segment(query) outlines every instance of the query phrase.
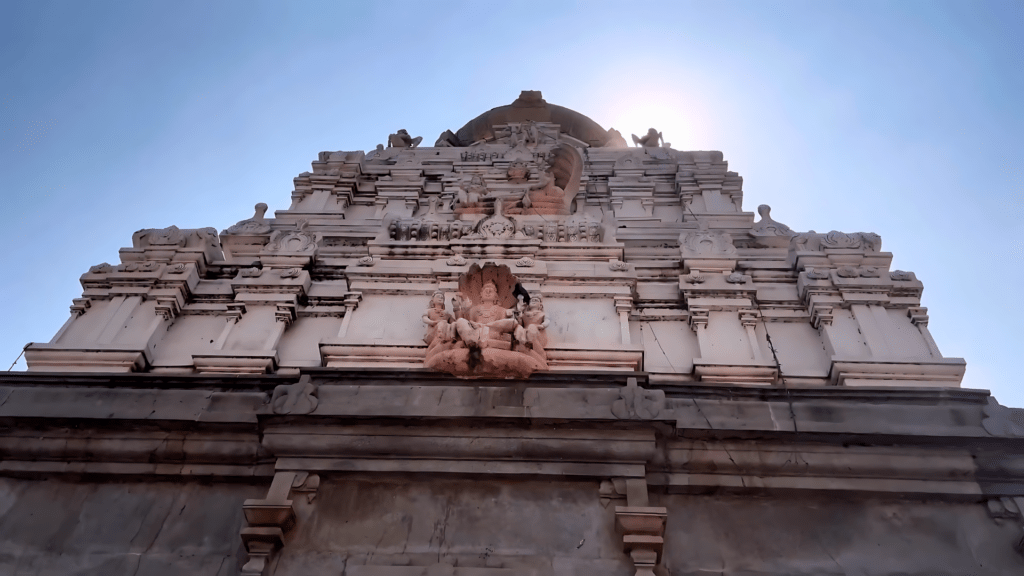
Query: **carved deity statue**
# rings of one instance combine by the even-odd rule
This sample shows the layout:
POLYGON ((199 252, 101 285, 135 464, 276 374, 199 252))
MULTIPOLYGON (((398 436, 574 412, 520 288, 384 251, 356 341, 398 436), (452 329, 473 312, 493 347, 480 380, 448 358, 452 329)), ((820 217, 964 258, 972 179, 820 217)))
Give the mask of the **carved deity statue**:
POLYGON ((515 310, 503 308, 498 302, 498 294, 496 285, 492 282, 486 282, 481 290, 479 302, 471 307, 463 318, 456 320, 455 329, 460 339, 470 347, 478 349, 496 345, 489 340, 503 341, 502 335, 513 333, 517 326, 516 322, 512 317, 515 310))
POLYGON ((454 318, 449 312, 445 310, 444 295, 442 292, 435 292, 431 300, 430 306, 424 314, 422 318, 424 322, 428 325, 427 333, 423 340, 429 345, 435 342, 435 339, 438 343, 451 342, 454 338, 454 318))
POLYGON ((488 195, 488 190, 480 174, 474 174, 467 184, 464 180, 460 185, 456 195, 455 209, 457 214, 466 213, 484 213, 482 203, 488 195))
POLYGON ((654 128, 650 128, 647 134, 642 137, 637 137, 634 133, 632 137, 634 144, 646 148, 657 148, 661 146, 668 148, 671 144, 664 142, 662 133, 658 131, 654 128))
POLYGON ((531 187, 523 197, 522 202, 525 214, 562 215, 566 215, 570 213, 565 205, 565 194, 563 189, 556 185, 554 175, 549 167, 540 173, 539 182, 531 187))
POLYGON ((519 298, 524 307, 519 316, 522 325, 516 327, 514 336, 522 351, 529 350, 543 355, 547 342, 546 328, 549 326, 540 297, 534 297, 529 304, 523 303, 523 298, 519 298))
POLYGON ((396 134, 389 135, 388 142, 388 148, 416 148, 422 141, 422 137, 411 137, 406 129, 399 129, 396 134))
POLYGON ((545 351, 547 322, 542 305, 536 300, 527 305, 521 301, 517 307, 512 293, 516 290, 528 295, 524 290, 514 288, 518 283, 507 266, 498 266, 488 263, 483 268, 475 264, 460 278, 458 294, 452 298, 452 315, 444 310, 444 296, 439 292, 434 294, 423 320, 427 325, 425 340, 428 344, 424 365, 429 368, 451 373, 457 376, 494 376, 499 375, 524 377, 535 371, 547 368, 545 351))

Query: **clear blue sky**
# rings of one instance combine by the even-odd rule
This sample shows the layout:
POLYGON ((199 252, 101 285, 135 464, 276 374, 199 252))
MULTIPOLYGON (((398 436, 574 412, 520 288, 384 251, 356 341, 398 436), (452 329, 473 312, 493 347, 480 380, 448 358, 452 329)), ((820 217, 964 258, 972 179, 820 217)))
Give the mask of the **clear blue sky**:
POLYGON ((0 192, 3 198, 0 360, 5 370, 28 341, 47 342, 67 318, 71 299, 82 293, 77 278, 93 264, 118 261, 117 250, 141 227, 225 227, 251 215, 253 203, 264 201, 274 210, 288 208, 292 180, 323 150, 370 150, 400 127, 431 142, 445 129, 455 130, 480 112, 512 101, 523 89, 541 89, 546 99, 628 134, 656 126, 677 149, 720 149, 744 181, 746 209, 770 203, 773 217, 799 230, 875 231, 895 255, 894 268, 914 271, 924 282, 932 332, 944 355, 967 358, 966 387, 991 389, 1004 405, 1024 406, 1024 385, 1017 365, 1024 348, 1021 324, 1024 187, 1024 1, 777 2, 375 2, 306 4, 271 2, 7 2, 0 5, 0 192))

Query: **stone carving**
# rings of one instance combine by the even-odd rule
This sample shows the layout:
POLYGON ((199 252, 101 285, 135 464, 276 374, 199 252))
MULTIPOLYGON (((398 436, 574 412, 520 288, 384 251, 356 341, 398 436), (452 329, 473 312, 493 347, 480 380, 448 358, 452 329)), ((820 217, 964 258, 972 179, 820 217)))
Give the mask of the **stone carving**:
POLYGON ((859 276, 866 278, 877 278, 881 276, 881 271, 876 267, 870 266, 866 266, 859 269, 859 276))
POLYGON ((855 266, 851 266, 842 266, 838 268, 837 273, 838 276, 844 278, 857 278, 860 274, 860 270, 855 266))
POLYGON ((425 218, 405 218, 389 221, 388 228, 390 238, 399 241, 435 241, 456 240, 469 235, 475 232, 475 223, 457 220, 447 223, 425 218))
POLYGON ((455 212, 457 215, 474 213, 479 214, 486 213, 486 209, 485 202, 490 199, 487 187, 479 173, 471 176, 468 182, 464 179, 460 182, 458 191, 456 192, 455 205, 455 212))
POLYGON ((240 276, 244 278, 253 278, 260 277, 263 272, 263 268, 251 267, 241 269, 240 276))
POLYGON ((608 139, 603 146, 607 148, 628 148, 628 143, 619 131, 613 128, 609 128, 607 132, 608 134, 608 139))
POLYGON ((702 275, 692 273, 684 277, 684 282, 691 284, 700 284, 706 281, 706 278, 702 275))
POLYGON ((529 257, 525 256, 516 261, 516 266, 526 268, 535 266, 535 261, 529 257))
POLYGON ((300 268, 294 267, 292 268, 288 268, 281 272, 280 277, 287 279, 296 278, 300 276, 302 269, 300 268))
POLYGON ((422 137, 411 137, 406 129, 399 129, 397 133, 389 135, 388 142, 388 148, 416 148, 422 141, 422 137))
POLYGON ((138 248, 182 248, 186 247, 193 248, 220 248, 219 236, 214 228, 189 229, 183 230, 173 225, 163 229, 142 229, 133 234, 133 247, 138 248))
POLYGON ((482 238, 489 239, 508 239, 513 237, 516 232, 516 226, 514 222, 502 214, 502 199, 496 199, 494 212, 495 213, 482 219, 477 226, 477 232, 482 238))
POLYGON ((726 277, 726 282, 732 284, 744 284, 748 279, 748 277, 738 272, 734 272, 726 277))
POLYGON ((512 123, 508 125, 509 133, 509 144, 511 148, 526 147, 535 147, 540 139, 540 132, 536 122, 531 121, 526 123, 512 123))
POLYGON ((611 271, 618 272, 627 271, 628 267, 627 263, 617 259, 609 262, 609 268, 611 271))
POLYGON ((637 378, 628 378, 626 386, 620 390, 620 398, 612 403, 611 410, 612 414, 619 419, 643 419, 648 420, 658 418, 667 403, 664 391, 658 390, 648 390, 637 386, 637 378))
POLYGON ((183 263, 178 263, 171 266, 168 270, 168 274, 172 274, 177 275, 186 273, 188 269, 187 265, 183 263))
POLYGON ((871 252, 877 252, 881 250, 881 237, 873 233, 844 233, 836 231, 832 231, 827 234, 818 234, 812 230, 806 233, 799 234, 793 237, 791 243, 791 249, 798 251, 821 251, 825 249, 858 249, 871 252))
POLYGON ((159 269, 161 265, 160 263, 151 261, 145 262, 130 262, 121 264, 116 267, 116 270, 120 272, 153 272, 159 269))
POLYGON ((516 309, 516 316, 521 324, 514 329, 514 335, 518 351, 535 355, 542 362, 546 363, 546 355, 545 350, 547 343, 546 329, 549 325, 541 298, 535 295, 527 305, 523 295, 519 295, 516 309))
POLYGON ((184 246, 186 241, 186 236, 180 229, 173 225, 163 229, 146 229, 138 231, 133 235, 133 242, 137 247, 141 244, 140 239, 145 238, 150 246, 184 246))
POLYGON ((279 230, 273 232, 268 243, 261 252, 272 254, 287 254, 314 255, 318 248, 318 244, 321 238, 319 233, 312 233, 305 231, 309 223, 305 220, 298 220, 297 229, 289 231, 279 230))
POLYGON ((115 267, 105 262, 98 265, 91 266, 88 273, 108 273, 114 271, 115 267))
POLYGON ((915 279, 915 275, 911 272, 904 271, 900 270, 895 270, 890 272, 890 279, 894 281, 911 281, 915 279))
POLYGON ((444 293, 439 291, 433 294, 429 307, 422 317, 423 322, 427 324, 428 328, 423 341, 428 344, 428 347, 436 343, 445 343, 453 341, 455 337, 454 318, 445 308, 444 293))
POLYGON ((239 222, 223 231, 222 234, 265 234, 270 232, 270 226, 264 217, 268 209, 268 205, 264 203, 259 203, 255 205, 255 212, 253 217, 239 222))
POLYGON ((367 256, 360 257, 357 261, 357 265, 367 267, 375 265, 375 259, 371 256, 367 255, 367 256))
POLYGON ((297 383, 289 385, 280 385, 274 388, 270 406, 275 414, 290 415, 302 415, 312 413, 318 405, 317 386, 313 384, 309 375, 303 375, 297 383))
POLYGON ((511 163, 506 173, 508 177, 508 182, 514 184, 525 184, 528 180, 530 170, 526 163, 519 161, 511 163))
POLYGON ((983 409, 982 427, 992 436, 1004 437, 1024 437, 1024 409, 1001 406, 995 398, 990 396, 987 404, 983 409))
POLYGON ((425 367, 463 377, 493 376, 500 375, 524 378, 533 372, 547 368, 545 351, 546 337, 544 330, 547 326, 542 304, 536 299, 529 301, 524 290, 518 300, 513 293, 518 282, 507 266, 488 263, 481 267, 475 263, 459 279, 459 292, 452 300, 452 313, 445 311, 443 298, 436 292, 423 319, 428 326, 425 337, 428 347, 424 362, 425 367))
POLYGON ((663 137, 662 133, 658 131, 654 128, 650 128, 645 136, 639 137, 634 134, 632 136, 633 141, 636 146, 647 148, 657 148, 662 146, 666 148, 670 147, 670 143, 665 143, 663 137))
POLYGON ((568 215, 569 211, 566 206, 565 191, 555 184, 555 178, 549 165, 545 165, 545 169, 540 174, 539 182, 528 189, 522 200, 523 214, 558 215, 568 215))
POLYGON ((452 257, 446 260, 446 264, 449 266, 462 266, 467 264, 465 257, 460 254, 457 254, 452 257))
POLYGON ((445 130, 437 139, 434 145, 436 147, 456 147, 460 146, 460 142, 455 134, 450 131, 452 130, 445 130))
POLYGON ((828 271, 817 270, 813 268, 809 268, 806 274, 806 278, 814 280, 825 280, 829 278, 829 274, 828 271))
POLYGON ((764 247, 775 248, 783 248, 788 246, 792 237, 798 235, 784 224, 779 223, 773 220, 770 216, 771 206, 762 203, 757 210, 762 219, 752 226, 750 233, 754 238, 757 245, 764 247))
POLYGON ((713 231, 709 230, 705 221, 701 221, 698 230, 684 232, 678 236, 682 258, 711 258, 735 255, 737 253, 730 234, 720 231, 713 231))

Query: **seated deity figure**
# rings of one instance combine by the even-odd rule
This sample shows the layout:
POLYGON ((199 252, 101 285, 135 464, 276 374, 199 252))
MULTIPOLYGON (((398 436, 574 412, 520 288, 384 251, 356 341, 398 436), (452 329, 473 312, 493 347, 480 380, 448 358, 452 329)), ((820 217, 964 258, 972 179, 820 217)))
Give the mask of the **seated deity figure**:
POLYGON ((411 137, 406 129, 399 129, 396 134, 389 135, 388 143, 388 147, 399 148, 416 148, 422 141, 422 137, 411 137))
POLYGON ((455 322, 455 329, 458 336, 468 347, 480 349, 488 346, 488 340, 500 340, 503 334, 511 334, 518 325, 513 316, 515 310, 503 308, 498 302, 498 294, 496 285, 488 280, 482 287, 480 293, 480 302, 473 305, 468 311, 462 311, 464 315, 455 322))
POLYGON ((662 134, 654 128, 650 128, 647 134, 642 137, 638 137, 634 134, 631 136, 635 145, 639 145, 640 147, 651 148, 656 148, 660 146, 659 141, 663 139, 662 134))
POLYGON ((424 340, 428 347, 432 347, 438 343, 451 342, 454 338, 454 317, 445 309, 444 296, 443 292, 435 292, 432 297, 430 306, 421 318, 428 327, 424 340))
POLYGON ((488 191, 481 176, 478 174, 473 175, 468 185, 460 187, 456 195, 457 204, 463 206, 471 206, 478 203, 486 196, 488 191))
POLYGON ((452 314, 444 310, 443 295, 439 292, 435 293, 423 318, 428 327, 425 339, 429 341, 424 357, 424 367, 460 376, 525 377, 538 370, 546 370, 547 321, 539 298, 525 304, 529 296, 508 267, 488 262, 482 267, 474 263, 459 279, 458 291, 452 299, 452 314))
POLYGON ((540 173, 539 182, 528 190, 522 200, 522 204, 527 214, 569 214, 565 205, 564 190, 556 184, 550 169, 540 173))

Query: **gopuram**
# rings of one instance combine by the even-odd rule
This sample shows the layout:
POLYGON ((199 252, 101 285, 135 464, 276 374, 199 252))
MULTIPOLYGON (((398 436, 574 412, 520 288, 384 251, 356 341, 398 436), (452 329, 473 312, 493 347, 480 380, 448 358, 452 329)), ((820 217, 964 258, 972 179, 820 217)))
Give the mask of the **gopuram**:
POLYGON ((294 182, 290 207, 268 216, 266 204, 228 229, 142 228, 113 264, 99 263, 85 272, 68 321, 50 341, 26 347, 27 370, 0 376, 0 575, 368 576, 907 576, 1024 574, 1024 410, 1002 407, 987 391, 960 388, 966 362, 943 356, 931 335, 919 277, 894 268, 876 232, 791 230, 767 205, 745 211, 742 179, 717 152, 676 150, 656 128, 619 126, 627 136, 529 91, 425 145, 419 129, 383 128, 376 150, 323 152, 294 182))

